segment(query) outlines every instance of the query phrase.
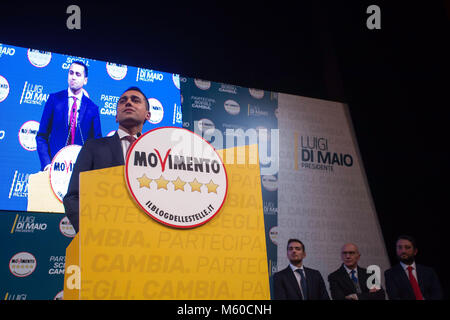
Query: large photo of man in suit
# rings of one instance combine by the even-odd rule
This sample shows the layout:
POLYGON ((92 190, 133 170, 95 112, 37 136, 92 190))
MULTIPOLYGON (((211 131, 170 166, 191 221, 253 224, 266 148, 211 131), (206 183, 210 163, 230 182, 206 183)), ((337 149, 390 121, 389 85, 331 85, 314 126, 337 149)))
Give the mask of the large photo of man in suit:
POLYGON ((57 92, 50 95, 45 105, 42 115, 38 132, 36 137, 37 149, 41 166, 41 171, 47 170, 57 152, 66 146, 72 144, 83 145, 89 138, 99 138, 102 136, 99 112, 98 106, 85 95, 83 88, 88 82, 88 68, 82 61, 73 61, 69 68, 68 75, 68 89, 57 92))

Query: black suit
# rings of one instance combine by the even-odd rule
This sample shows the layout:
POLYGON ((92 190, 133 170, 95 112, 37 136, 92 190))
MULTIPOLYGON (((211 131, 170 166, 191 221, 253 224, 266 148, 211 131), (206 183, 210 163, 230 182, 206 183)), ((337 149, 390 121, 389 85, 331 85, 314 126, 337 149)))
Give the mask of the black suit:
MULTIPOLYGON (((289 265, 288 267, 274 274, 273 278, 274 292, 274 299, 279 300, 302 300, 301 290, 293 271, 289 265)), ((308 300, 328 300, 330 299, 323 279, 319 271, 304 267, 307 286, 307 296, 308 300)))
POLYGON ((89 140, 84 144, 75 163, 67 193, 64 198, 63 202, 65 209, 65 213, 77 233, 79 230, 79 176, 80 172, 111 167, 122 165, 124 165, 123 153, 120 139, 117 132, 113 136, 89 140))
MULTIPOLYGON (((385 271, 386 288, 389 299, 394 300, 414 300, 416 299, 408 277, 405 271, 399 263, 393 267, 385 271)), ((441 285, 435 272, 432 268, 417 264, 416 265, 417 281, 422 294, 425 300, 439 300, 443 299, 443 295, 441 285)))
POLYGON ((358 280, 361 291, 361 293, 357 293, 356 287, 343 265, 339 269, 335 271, 328 276, 328 280, 330 285, 330 289, 331 295, 333 300, 345 300, 345 296, 352 294, 356 294, 359 300, 385 300, 385 294, 383 289, 380 289, 379 291, 371 293, 369 289, 366 284, 368 277, 367 270, 358 266, 357 267, 358 280))

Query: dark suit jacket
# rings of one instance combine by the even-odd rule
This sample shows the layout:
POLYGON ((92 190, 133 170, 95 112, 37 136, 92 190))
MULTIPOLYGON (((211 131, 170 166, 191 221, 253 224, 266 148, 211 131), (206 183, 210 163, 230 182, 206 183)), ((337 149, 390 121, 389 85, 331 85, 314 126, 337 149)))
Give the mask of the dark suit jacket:
POLYGON ((122 165, 124 165, 123 153, 120 139, 117 132, 113 135, 114 136, 97 139, 92 139, 87 141, 82 148, 75 163, 70 182, 69 183, 68 190, 63 200, 66 215, 77 233, 79 230, 79 176, 80 172, 111 167, 122 165))
POLYGON ((328 276, 328 280, 330 285, 331 296, 333 300, 345 300, 345 296, 352 294, 356 294, 359 300, 385 300, 385 294, 382 288, 378 291, 373 293, 372 294, 366 284, 368 277, 367 271, 365 268, 357 267, 358 277, 359 284, 362 292, 363 293, 357 294, 356 289, 354 284, 343 265, 339 269, 335 271, 328 276))
MULTIPOLYGON (((302 299, 300 288, 291 268, 288 265, 288 267, 274 274, 273 278, 274 292, 274 299, 279 300, 297 300, 302 299)), ((323 279, 319 271, 304 267, 306 279, 308 300, 328 300, 330 299, 323 279)))
MULTIPOLYGON (((40 160, 42 170, 50 163, 57 152, 61 149, 66 146, 66 142, 69 134, 68 113, 69 108, 68 103, 68 92, 67 89, 50 95, 45 105, 42 115, 38 132, 36 137, 37 149, 40 160)), ((93 103, 87 96, 82 96, 74 142, 76 144, 81 145, 90 138, 99 138, 102 136, 98 106, 93 103)))
MULTIPOLYGON (((400 264, 398 264, 385 271, 386 288, 389 299, 394 300, 414 300, 416 299, 411 285, 407 275, 400 264)), ((443 299, 443 294, 441 286, 435 271, 431 268, 416 263, 417 280, 424 299, 429 300, 439 300, 443 299)))

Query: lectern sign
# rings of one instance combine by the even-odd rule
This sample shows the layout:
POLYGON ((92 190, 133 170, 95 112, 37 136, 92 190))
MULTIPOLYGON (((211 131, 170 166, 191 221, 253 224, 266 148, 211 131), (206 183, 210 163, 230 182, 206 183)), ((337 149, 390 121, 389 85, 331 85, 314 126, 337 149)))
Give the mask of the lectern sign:
POLYGON ((75 162, 81 149, 81 145, 77 145, 69 145, 61 149, 54 157, 51 163, 49 176, 50 180, 50 185, 52 190, 54 194, 61 203, 65 195, 66 195, 75 162))
POLYGON ((150 131, 140 137, 130 148, 125 167, 125 176, 128 189, 137 203, 149 216, 166 225, 179 228, 190 228, 199 226, 209 221, 219 212, 226 198, 228 184, 226 171, 221 159, 213 147, 200 136, 185 129, 170 127, 165 127, 150 131))

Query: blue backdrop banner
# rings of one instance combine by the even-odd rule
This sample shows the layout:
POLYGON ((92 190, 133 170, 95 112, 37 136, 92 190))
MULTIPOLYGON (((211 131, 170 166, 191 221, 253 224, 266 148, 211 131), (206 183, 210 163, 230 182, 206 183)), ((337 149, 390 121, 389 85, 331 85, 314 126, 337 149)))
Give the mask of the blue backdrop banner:
POLYGON ((1 244, 0 257, 0 290, 1 298, 5 300, 50 300, 63 298, 64 279, 65 251, 67 246, 75 235, 73 228, 64 214, 33 213, 21 212, 5 212, 0 213, 0 240, 1 244))
POLYGON ((249 144, 258 143, 261 174, 261 180, 268 261, 270 275, 277 270, 277 231, 278 193, 278 156, 279 152, 278 129, 278 94, 273 92, 227 84, 213 82, 204 80, 180 77, 183 112, 183 127, 199 134, 213 145, 216 149, 220 149, 249 144))
POLYGON ((82 61, 88 68, 88 82, 83 88, 84 95, 88 96, 98 107, 100 118, 102 136, 110 135, 118 128, 115 120, 117 100, 124 91, 131 86, 137 86, 144 92, 149 100, 152 117, 144 126, 144 132, 157 127, 168 126, 182 126, 179 81, 179 75, 84 58, 18 47, 0 43, 0 205, 0 210, 27 210, 28 182, 29 175, 39 172, 41 168, 35 140, 45 105, 51 94, 68 89, 68 72, 72 61, 82 61))

